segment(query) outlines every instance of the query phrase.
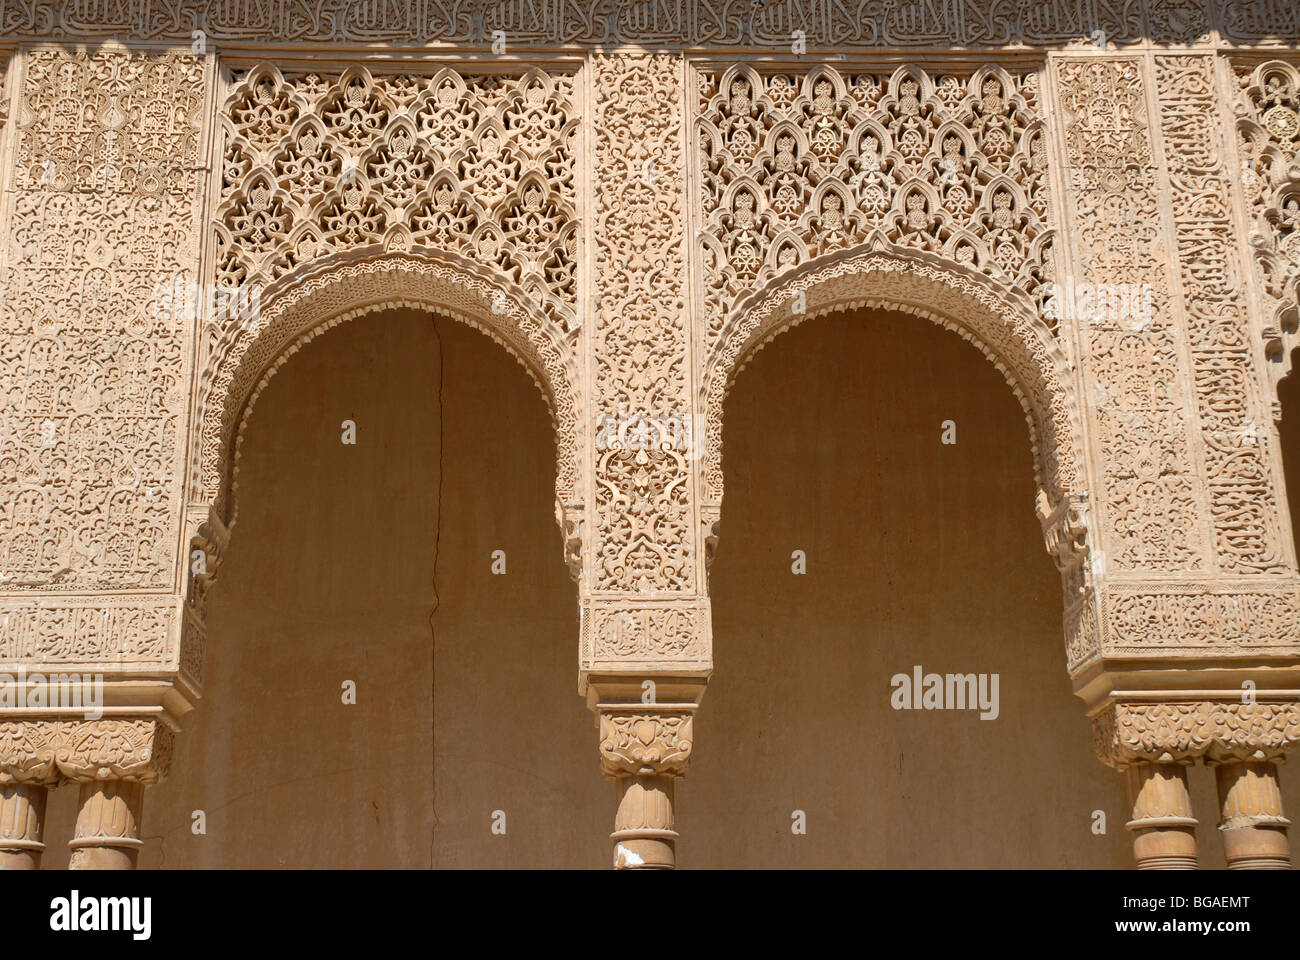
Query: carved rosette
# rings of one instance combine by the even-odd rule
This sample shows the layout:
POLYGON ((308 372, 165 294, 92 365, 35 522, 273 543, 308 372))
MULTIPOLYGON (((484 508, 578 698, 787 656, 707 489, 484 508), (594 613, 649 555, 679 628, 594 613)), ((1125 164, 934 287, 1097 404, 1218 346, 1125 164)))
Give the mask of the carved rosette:
POLYGON ((616 708, 600 708, 600 748, 602 772, 609 777, 684 775, 692 748, 693 708, 674 709, 648 704, 644 710, 638 710, 635 705, 620 705, 616 708))
POLYGON ((1203 701, 1108 704, 1092 716, 1094 745, 1103 762, 1120 769, 1139 763, 1187 763, 1203 756, 1220 762, 1229 759, 1275 760, 1282 757, 1285 751, 1300 739, 1300 702, 1291 701, 1254 703, 1203 701))
POLYGON ((98 720, 19 720, 0 723, 0 783, 116 780, 148 784, 156 783, 166 776, 172 759, 174 738, 172 730, 159 720, 140 718, 103 718, 98 720))

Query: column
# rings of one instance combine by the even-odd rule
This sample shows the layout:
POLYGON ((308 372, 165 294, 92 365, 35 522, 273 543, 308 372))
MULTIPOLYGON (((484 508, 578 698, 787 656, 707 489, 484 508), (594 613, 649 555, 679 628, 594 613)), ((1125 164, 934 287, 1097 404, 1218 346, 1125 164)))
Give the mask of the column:
POLYGON ((79 721, 63 723, 57 763, 62 778, 80 784, 80 803, 71 848, 70 868, 76 870, 134 870, 141 847, 140 830, 145 786, 160 781, 167 774, 173 749, 173 731, 165 721, 154 717, 140 718, 107 718, 95 721, 79 721))
POLYGON ((70 870, 135 870, 139 850, 142 845, 140 834, 144 787, 143 783, 118 780, 84 782, 81 787, 79 810, 73 840, 68 844, 71 849, 70 870))
POLYGON ((1130 764, 1126 770, 1130 799, 1132 803, 1132 818, 1126 826, 1133 834, 1134 853, 1138 869, 1196 869, 1198 865, 1195 831, 1197 821, 1193 818, 1185 765, 1173 762, 1143 763, 1130 764))
POLYGON ((47 785, 35 783, 11 782, 0 786, 0 870, 19 869, 39 869, 41 856, 44 850, 43 829, 48 790, 47 785))
POLYGON ((614 866, 619 869, 673 869, 676 865, 676 840, 674 809, 676 778, 684 775, 691 751, 694 704, 603 704, 598 708, 602 772, 617 783, 618 805, 612 839, 614 846, 614 866))
MULTIPOLYGON (((1094 743, 1103 762, 1126 772, 1134 812, 1127 828, 1133 831, 1135 856, 1140 869, 1189 869, 1197 866, 1195 826, 1187 785, 1186 766, 1202 756, 1215 768, 1222 810, 1220 825, 1229 866, 1236 869, 1287 868, 1290 862, 1275 763, 1300 737, 1300 699, 1243 700, 1239 689, 1231 694, 1227 685, 1218 699, 1110 699, 1092 713, 1094 743)), ((1264 677, 1246 677, 1259 687, 1264 677)), ((1162 681, 1174 674, 1161 674, 1162 681)))
POLYGON ((1219 828, 1223 841, 1228 869, 1291 869, 1287 831, 1290 821, 1283 816, 1282 801, 1277 779, 1277 766, 1271 760, 1207 759, 1207 763, 1214 767, 1221 809, 1219 828))
POLYGON ((58 782, 59 776, 55 761, 60 732, 58 720, 22 720, 0 722, 0 869, 38 869, 44 848, 43 832, 48 790, 58 782))

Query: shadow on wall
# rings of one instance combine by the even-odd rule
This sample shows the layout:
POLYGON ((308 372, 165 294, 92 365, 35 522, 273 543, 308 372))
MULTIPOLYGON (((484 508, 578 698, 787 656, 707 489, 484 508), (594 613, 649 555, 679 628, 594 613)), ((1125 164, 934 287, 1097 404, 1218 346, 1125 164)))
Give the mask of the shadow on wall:
MULTIPOLYGON (((1028 430, 1020 406, 1000 374, 975 348, 931 323, 894 313, 867 312, 814 319, 775 340, 740 376, 726 407, 723 524, 712 576, 716 671, 699 715, 695 757, 678 794, 682 865, 1131 867, 1124 778, 1095 759, 1088 722, 1067 678, 1062 635, 1060 579, 1045 549, 1033 508, 1033 479, 1028 430), (892 709, 891 678, 918 665, 926 672, 999 674, 1000 715, 983 721, 975 711, 892 709), (796 810, 805 812, 806 835, 791 832, 796 810), (1093 834, 1094 810, 1105 813, 1106 834, 1093 834), (942 443, 945 420, 954 421, 956 443, 942 443), (796 549, 805 552, 806 574, 793 573, 796 549)), ((1201 766, 1192 773, 1203 865, 1223 865, 1212 773, 1201 766)))
MULTIPOLYGON (((311 342, 272 380, 252 416, 239 474, 240 517, 211 601, 206 695, 180 738, 170 779, 146 793, 142 867, 467 866, 603 866, 609 857, 606 824, 614 813, 612 789, 599 775, 596 730, 576 690, 576 592, 565 566, 553 516, 554 450, 550 420, 534 384, 506 351, 464 324, 413 311, 393 311, 346 323, 311 342), (192 811, 206 811, 206 836, 192 835, 192 811), (344 419, 356 422, 356 445, 342 444, 344 419), (356 682, 356 705, 342 703, 344 681, 356 682), (431 624, 435 553, 440 604, 431 624), (504 550, 505 574, 493 574, 494 550, 504 550), (504 811, 505 835, 493 834, 494 811, 504 811)), ((75 789, 57 790, 49 824, 68 833, 75 818, 75 789)), ((66 837, 50 838, 49 866, 66 864, 66 837)))

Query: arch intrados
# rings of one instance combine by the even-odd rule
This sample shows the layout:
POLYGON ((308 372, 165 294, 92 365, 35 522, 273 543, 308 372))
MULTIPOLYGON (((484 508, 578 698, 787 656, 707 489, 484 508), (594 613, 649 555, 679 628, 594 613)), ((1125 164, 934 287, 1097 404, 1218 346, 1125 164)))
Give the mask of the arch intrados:
POLYGON ((1077 409, 1065 355, 1026 294, 955 262, 921 251, 904 250, 877 236, 870 244, 816 258, 774 279, 738 303, 730 313, 708 363, 704 388, 709 427, 706 484, 712 502, 722 501, 721 442, 722 406, 739 372, 774 338, 811 318, 864 309, 889 310, 922 317, 970 341, 1001 372, 1024 411, 1029 428, 1035 478, 1040 492, 1039 513, 1045 517, 1065 496, 1078 492, 1083 474, 1077 409), (801 293, 804 299, 802 313, 791 309, 801 293))
POLYGON ((352 319, 394 309, 415 308, 465 323, 504 347, 523 367, 542 394, 556 431, 557 497, 569 500, 577 487, 576 381, 565 333, 511 281, 453 254, 417 250, 384 252, 372 249, 333 254, 284 276, 266 288, 254 330, 234 322, 217 344, 201 381, 197 460, 200 501, 211 504, 212 512, 227 530, 236 522, 239 451, 247 424, 261 392, 291 356, 320 334, 352 319))

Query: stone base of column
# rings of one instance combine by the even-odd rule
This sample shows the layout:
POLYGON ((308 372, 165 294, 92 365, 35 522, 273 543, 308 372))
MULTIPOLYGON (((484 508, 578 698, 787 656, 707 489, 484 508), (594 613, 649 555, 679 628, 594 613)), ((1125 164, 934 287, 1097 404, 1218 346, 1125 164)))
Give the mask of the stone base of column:
POLYGON ((0 786, 0 870, 39 869, 44 846, 42 841, 43 827, 48 790, 44 784, 10 783, 0 786))
POLYGON ((1138 763, 1127 767, 1129 793, 1133 803, 1133 818, 1126 826, 1133 834, 1134 854, 1138 869, 1197 869, 1198 859, 1195 832, 1197 821, 1193 818, 1185 768, 1175 763, 1138 763))
POLYGON ((74 838, 69 844, 71 851, 70 870, 134 870, 142 842, 139 838, 144 783, 108 780, 87 782, 82 785, 79 810, 74 838))
POLYGON ((619 869, 675 869, 675 843, 678 835, 674 828, 673 806, 675 785, 673 775, 624 777, 618 779, 619 803, 615 821, 615 831, 610 835, 615 845, 615 867, 619 869))
POLYGON ((1282 804, 1275 763, 1263 761, 1239 761, 1214 763, 1222 813, 1219 829, 1223 840, 1228 869, 1291 869, 1287 832, 1290 822, 1282 814, 1282 804))

